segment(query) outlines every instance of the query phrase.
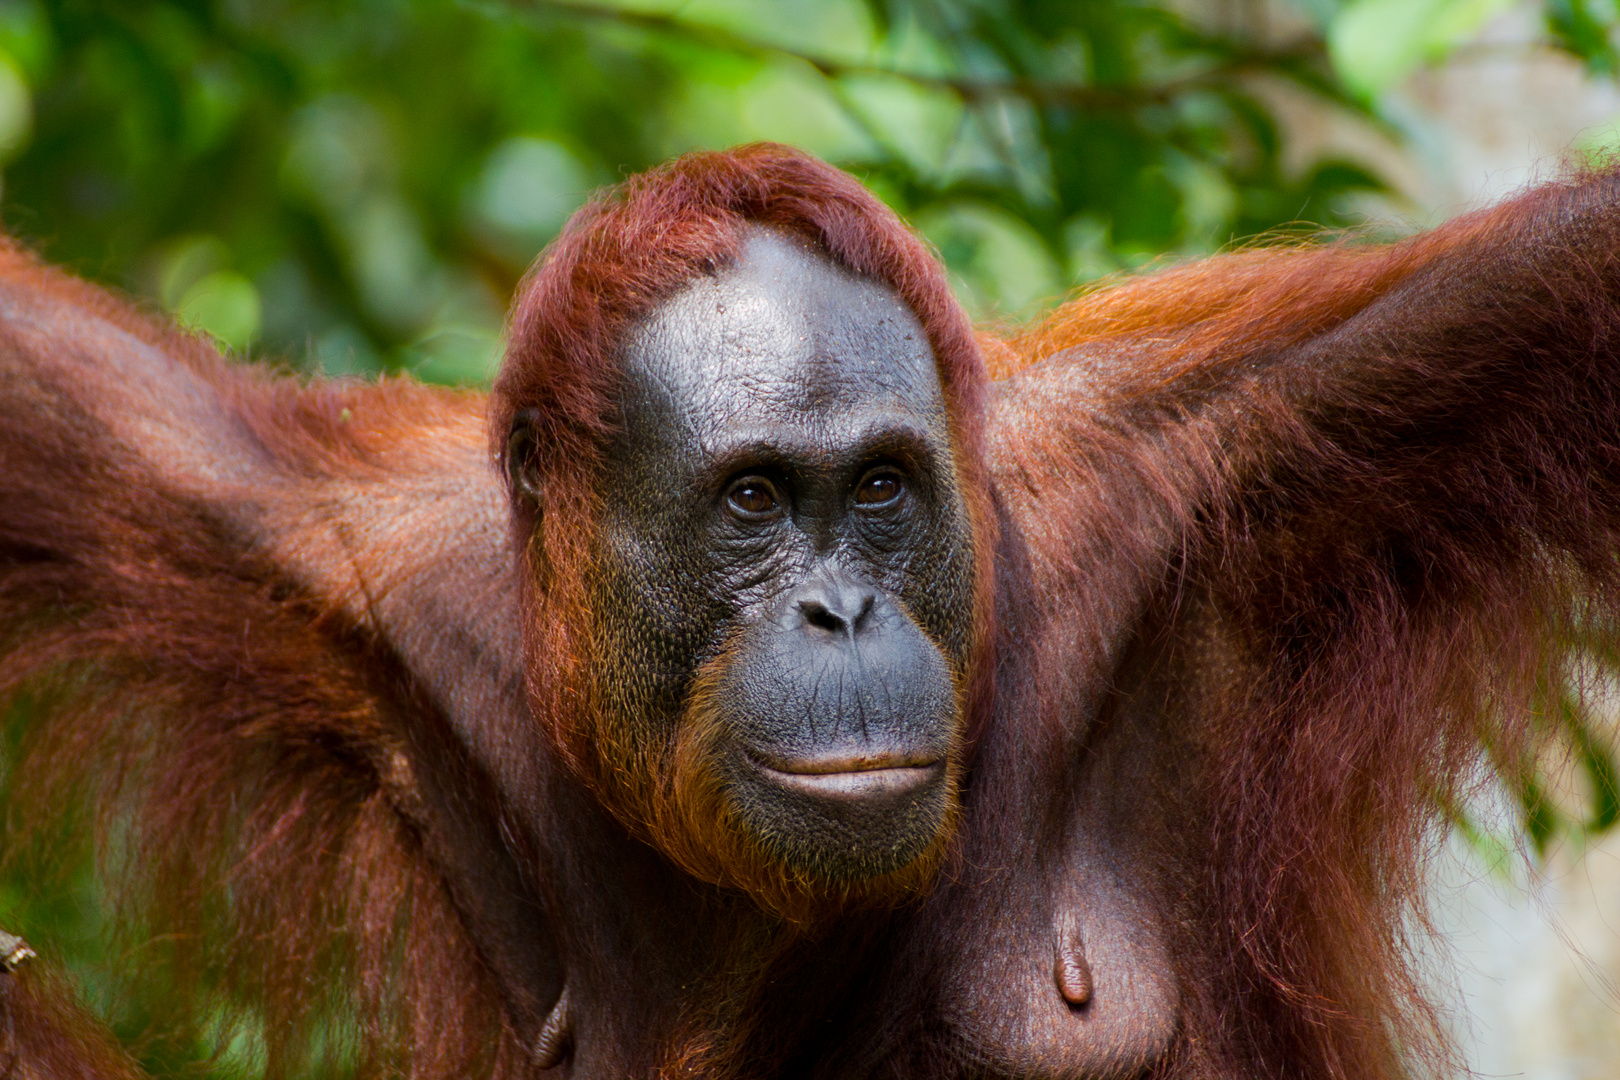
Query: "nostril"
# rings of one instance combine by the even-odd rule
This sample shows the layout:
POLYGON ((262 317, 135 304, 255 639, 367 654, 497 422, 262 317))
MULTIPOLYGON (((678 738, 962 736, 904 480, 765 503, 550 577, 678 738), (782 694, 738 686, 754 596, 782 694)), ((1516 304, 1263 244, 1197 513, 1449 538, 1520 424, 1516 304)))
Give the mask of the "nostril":
POLYGON ((846 630, 846 620, 832 611, 819 601, 805 600, 799 602, 799 608, 807 622, 816 627, 835 633, 840 633, 846 630))
POLYGON ((863 599, 862 603, 853 623, 854 630, 858 632, 862 630, 873 610, 875 603, 875 596, 869 593, 863 599))

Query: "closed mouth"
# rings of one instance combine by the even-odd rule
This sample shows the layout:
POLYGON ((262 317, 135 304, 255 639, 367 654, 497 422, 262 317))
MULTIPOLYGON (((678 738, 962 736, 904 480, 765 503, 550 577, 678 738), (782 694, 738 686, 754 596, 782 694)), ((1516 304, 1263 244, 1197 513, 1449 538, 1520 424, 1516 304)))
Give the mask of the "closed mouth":
POLYGON ((943 777, 946 764, 940 759, 903 758, 897 755, 874 755, 827 759, 803 759, 767 762, 754 758, 756 766, 775 783, 787 789, 821 798, 852 800, 901 795, 925 786, 943 777))

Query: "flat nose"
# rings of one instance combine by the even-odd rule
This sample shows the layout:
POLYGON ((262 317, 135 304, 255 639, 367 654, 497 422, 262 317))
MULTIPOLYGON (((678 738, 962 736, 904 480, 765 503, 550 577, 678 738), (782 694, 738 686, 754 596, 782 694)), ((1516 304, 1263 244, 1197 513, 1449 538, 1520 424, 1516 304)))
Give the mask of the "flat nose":
POLYGON ((835 636, 852 639, 869 625, 876 600, 876 591, 854 582, 832 578, 806 583, 793 603, 807 625, 835 636))

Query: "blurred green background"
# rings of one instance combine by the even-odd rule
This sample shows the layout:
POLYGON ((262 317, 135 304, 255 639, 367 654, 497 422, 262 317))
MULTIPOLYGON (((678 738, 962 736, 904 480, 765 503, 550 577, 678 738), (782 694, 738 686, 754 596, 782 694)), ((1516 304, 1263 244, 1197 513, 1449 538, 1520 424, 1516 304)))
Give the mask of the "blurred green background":
MULTIPOLYGON (((1382 152, 1343 152, 1342 145, 1400 147, 1410 134, 1388 92, 1418 69, 1442 62, 1511 4, 1502 0, 694 0, 679 3, 546 0, 0 1, 0 211, 7 229, 54 262, 139 297, 238 351, 314 374, 408 373, 433 382, 482 384, 498 363, 504 307, 527 265, 592 189, 686 151, 766 138, 798 144, 854 172, 923 232, 943 256, 964 304, 980 319, 1022 319, 1076 286, 1162 258, 1205 254, 1271 232, 1370 225, 1388 233, 1404 208, 1382 152), (1302 153, 1292 134, 1302 110, 1316 123, 1369 133, 1321 153, 1302 153)), ((0 882, 0 916, 52 946, 127 1036, 144 1029, 142 1003, 113 996, 104 930, 109 916, 70 823, 46 855, 62 874, 0 882)), ((1610 828, 1620 816, 1612 754, 1572 698, 1550 691, 1547 723, 1570 752, 1580 798, 1557 802, 1541 775, 1506 763, 1531 849, 1610 828)), ((1620 68, 1620 19, 1614 0, 1532 2, 1540 47, 1570 56, 1601 80, 1620 68)), ((208 1045, 154 1041, 142 1052, 154 1069, 209 1059, 208 1045)), ((1504 858, 1515 842, 1455 813, 1477 846, 1504 858)), ((252 1046, 241 1045, 202 1068, 223 1075, 252 1066, 252 1046)), ((17 702, 5 731, 11 751, 29 708, 17 702)))
MULTIPOLYGON (((1379 90, 1448 50, 1504 5, 1496 0, 1300 0, 1282 32, 1251 3, 1114 0, 689 0, 681 3, 347 0, 41 2, 0 0, 0 147, 5 225, 56 263, 150 299, 237 350, 333 374, 408 371, 430 381, 483 382, 496 362, 504 304, 524 268, 591 189, 685 151, 767 137, 803 146, 859 174, 937 245, 969 306, 980 316, 1022 314, 1075 285, 1165 254, 1199 254, 1283 225, 1356 225, 1358 195, 1386 187, 1373 165, 1341 156, 1289 163, 1276 109, 1280 92, 1381 124, 1379 90)), ((1612 1, 1552 0, 1544 11, 1549 40, 1602 71, 1614 66, 1612 1)))
MULTIPOLYGON (((1498 0, 1300 0, 1281 34, 1262 6, 1237 0, 690 0, 680 3, 547 2, 543 0, 278 0, 63 2, 0 0, 0 147, 5 225, 56 262, 150 299, 235 349, 334 374, 408 370, 429 381, 483 382, 496 362, 504 304, 524 268, 591 189, 688 150, 768 137, 807 148, 859 174, 935 243, 976 315, 1018 315, 1082 282, 1167 254, 1201 254, 1280 225, 1356 225, 1356 195, 1386 187, 1374 166, 1341 156, 1289 163, 1275 107, 1282 92, 1379 123, 1379 93, 1417 65, 1440 57, 1506 4, 1498 0)), ((1601 71, 1614 67, 1613 0, 1548 0, 1547 39, 1601 71)))

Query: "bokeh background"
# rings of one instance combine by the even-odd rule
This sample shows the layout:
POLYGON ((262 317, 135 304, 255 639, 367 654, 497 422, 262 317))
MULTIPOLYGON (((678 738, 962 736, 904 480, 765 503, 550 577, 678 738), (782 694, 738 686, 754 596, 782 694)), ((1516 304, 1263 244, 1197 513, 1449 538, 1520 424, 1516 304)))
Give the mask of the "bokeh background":
MULTIPOLYGON (((312 375, 402 375, 458 385, 486 383, 499 359, 504 306, 528 264, 592 189, 685 151, 765 138, 796 143, 856 173, 938 248, 962 300, 981 320, 1027 320, 1073 289, 1171 261, 1331 229, 1381 238, 1405 234, 1620 145, 1620 15, 1615 0, 568 0, 0 0, 0 214, 8 231, 55 262, 139 298, 243 355, 312 375)), ((1496 762, 1483 746, 1481 799, 1447 811, 1454 828, 1437 839, 1435 986, 1453 1004, 1462 1045, 1482 1074, 1558 1079, 1620 1075, 1620 857, 1610 655, 1588 648, 1569 682, 1546 693, 1547 753, 1534 762, 1496 762)), ((147 1029, 141 1002, 119 997, 107 972, 133 959, 104 934, 117 915, 89 872, 83 837, 67 829, 44 856, 57 872, 0 880, 0 920, 71 966, 87 995, 132 1039, 147 1029)), ((142 1046, 149 1065, 221 1076, 252 1073, 252 1040, 218 1048, 152 1037, 142 1046)), ((14 708, 5 738, 20 738, 30 712, 14 708)))

